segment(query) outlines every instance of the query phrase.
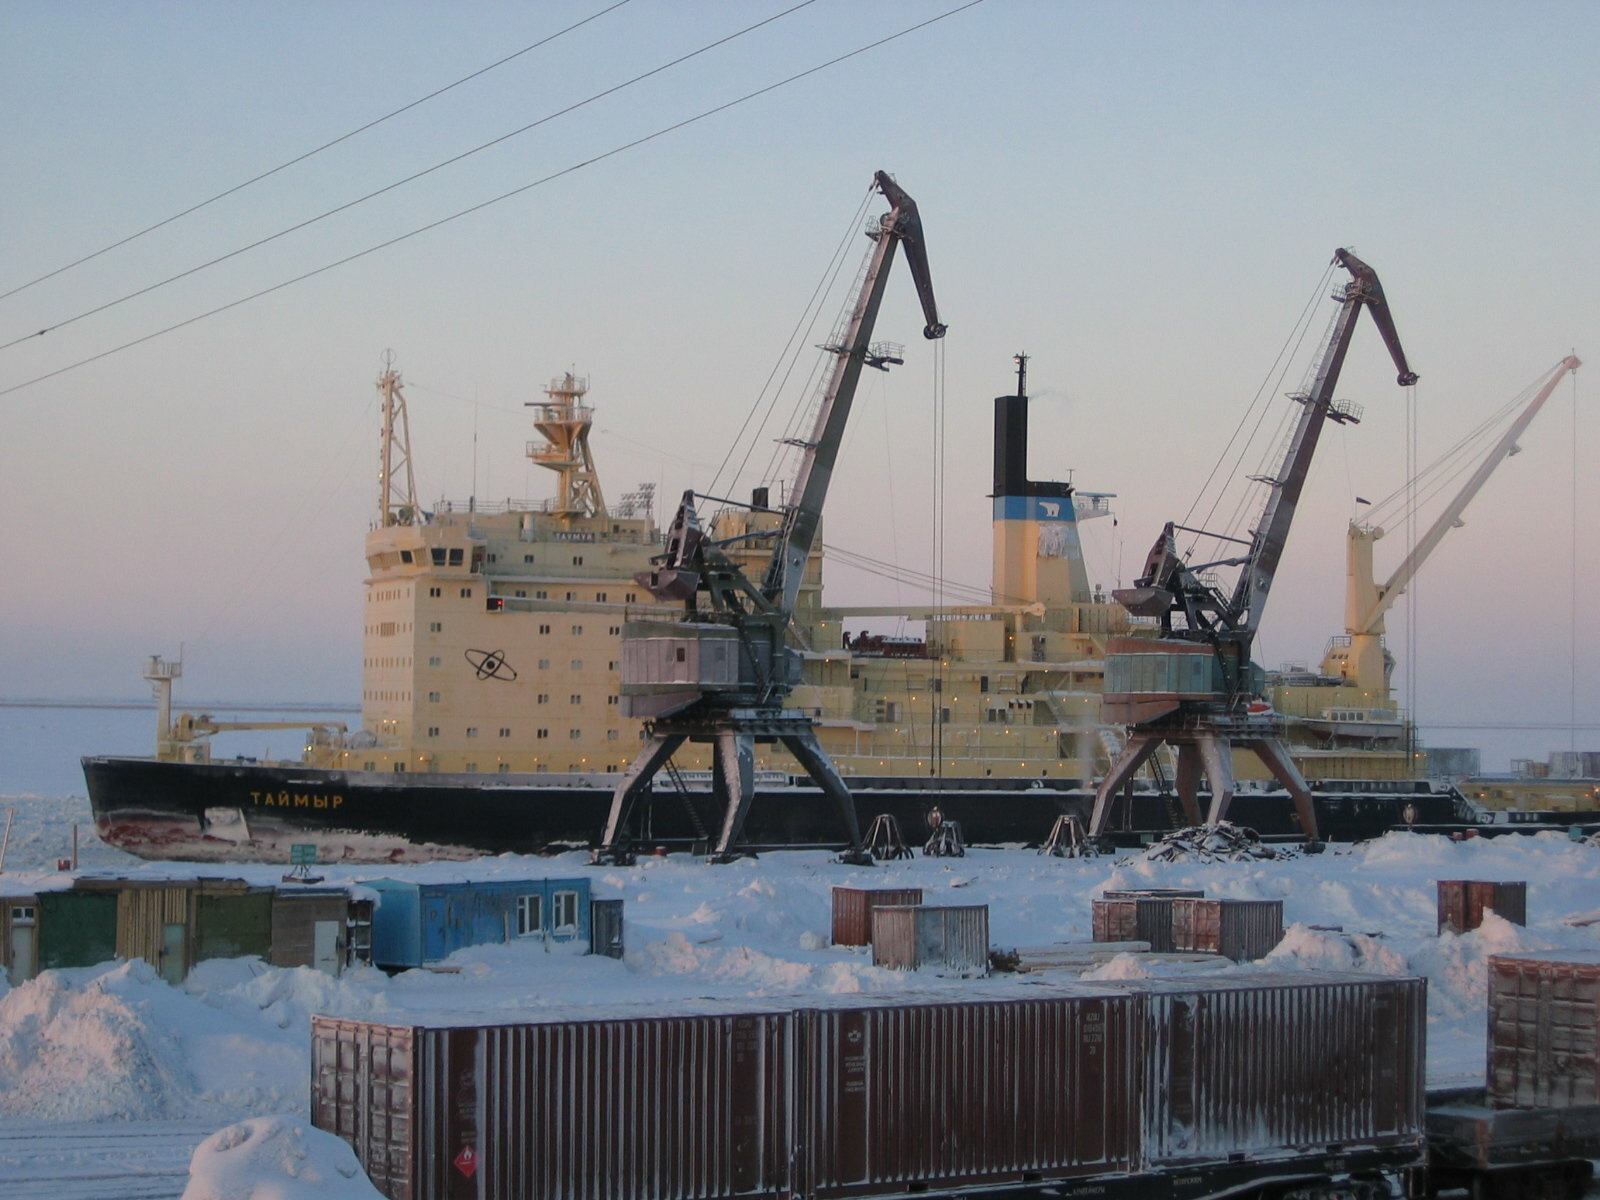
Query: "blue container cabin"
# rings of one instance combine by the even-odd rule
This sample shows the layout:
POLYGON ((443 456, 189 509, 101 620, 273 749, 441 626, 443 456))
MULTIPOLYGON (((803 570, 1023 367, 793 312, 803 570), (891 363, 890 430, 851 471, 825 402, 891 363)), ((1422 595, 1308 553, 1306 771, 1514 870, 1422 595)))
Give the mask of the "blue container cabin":
POLYGON ((443 960, 455 951, 469 946, 510 943, 527 937, 558 943, 590 940, 590 881, 581 879, 423 883, 387 878, 363 883, 379 895, 372 926, 372 959, 377 966, 393 969, 416 967, 443 960))

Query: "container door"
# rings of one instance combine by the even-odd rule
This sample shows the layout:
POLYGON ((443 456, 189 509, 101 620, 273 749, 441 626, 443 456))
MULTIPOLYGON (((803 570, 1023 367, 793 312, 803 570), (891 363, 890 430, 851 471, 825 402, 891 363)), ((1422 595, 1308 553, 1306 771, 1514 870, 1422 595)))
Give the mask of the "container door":
POLYGON ((33 905, 13 905, 11 911, 8 980, 14 986, 34 977, 35 969, 36 939, 37 920, 36 911, 33 905))
POLYGON ((430 962, 442 959, 458 946, 452 935, 449 899, 445 894, 424 895, 422 906, 422 945, 421 962, 430 962))
POLYGON ((181 923, 169 923, 162 926, 161 977, 172 986, 179 986, 185 977, 188 969, 185 941, 185 926, 181 923))
POLYGON ((336 920, 315 922, 313 929, 313 958, 312 965, 318 970, 331 975, 338 975, 340 971, 339 941, 342 923, 336 920))

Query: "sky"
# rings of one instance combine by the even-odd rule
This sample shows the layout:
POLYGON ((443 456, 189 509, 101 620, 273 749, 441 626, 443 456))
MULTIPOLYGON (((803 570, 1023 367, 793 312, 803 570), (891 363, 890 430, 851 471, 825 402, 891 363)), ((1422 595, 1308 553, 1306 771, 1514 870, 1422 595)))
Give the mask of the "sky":
MULTIPOLYGON (((1085 527, 1092 580, 1129 583, 1163 522, 1188 513, 1254 396, 1294 390, 1273 368, 1337 246, 1349 246, 1379 272, 1419 385, 1409 401, 1370 322, 1358 328, 1339 394, 1364 407, 1365 420, 1325 437, 1258 641, 1259 662, 1315 661, 1343 625, 1344 529, 1361 497, 1402 487, 1408 458, 1424 464, 1571 352, 1600 354, 1598 10, 1591 4, 1083 4, 990 0, 682 127, 669 128, 956 8, 961 0, 768 2, 607 3, 86 3, 40 6, 0 0, 1 291, 9 291, 214 196, 592 16, 588 24, 166 226, 0 301, 0 370, 0 697, 139 696, 144 656, 185 654, 181 699, 352 701, 359 693, 362 538, 377 506, 377 374, 389 349, 406 381, 422 499, 546 497, 552 479, 523 456, 533 429, 522 406, 568 368, 590 379, 596 457, 609 498, 649 481, 667 498, 712 483, 727 455, 881 167, 919 201, 947 339, 931 350, 905 273, 892 278, 877 335, 907 344, 906 366, 864 382, 829 504, 828 544, 926 571, 939 556, 952 583, 988 584, 991 398, 1012 388, 1012 355, 1031 354, 1032 475, 1116 494, 1117 520, 1085 527), (95 314, 77 317, 535 122, 538 126, 362 204, 95 314), (236 302, 519 188, 519 194, 245 303, 236 302), (562 115, 553 114, 771 17, 769 24, 562 115)), ((1600 653, 1582 618, 1599 579, 1587 369, 1562 388, 1390 617, 1400 687, 1432 744, 1484 746, 1486 765, 1600 743, 1600 653)), ((833 601, 915 603, 911 588, 833 564, 833 601)), ((1380 578, 1405 550, 1399 530, 1378 545, 1380 578)), ((1324 299, 1302 350, 1313 349, 1334 306, 1324 299)), ((867 243, 846 250, 845 285, 867 243)))

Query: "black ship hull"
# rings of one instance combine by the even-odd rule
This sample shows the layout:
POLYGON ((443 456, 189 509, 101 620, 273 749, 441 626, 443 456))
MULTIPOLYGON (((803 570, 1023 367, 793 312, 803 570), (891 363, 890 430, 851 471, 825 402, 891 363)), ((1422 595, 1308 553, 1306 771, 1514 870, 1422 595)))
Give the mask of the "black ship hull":
MULTIPOLYGON (((500 853, 544 853, 596 845, 606 824, 615 777, 589 776, 361 773, 243 762, 187 764, 128 757, 87 757, 82 762, 98 835, 108 844, 152 860, 289 862, 293 845, 314 845, 319 862, 404 862, 467 858, 500 853)), ((931 813, 959 824, 968 845, 1041 844, 1063 814, 1088 822, 1093 788, 1072 780, 850 779, 861 829, 882 813, 894 816, 906 840, 915 846, 929 837, 931 813)), ((1397 828, 1452 829, 1472 825, 1475 816, 1454 789, 1375 781, 1321 786, 1314 798, 1322 838, 1353 842, 1397 828)), ((759 787, 744 830, 749 847, 842 846, 848 839, 838 812, 812 787, 779 785, 759 787)), ((712 840, 721 821, 707 792, 662 790, 639 802, 628 837, 634 847, 687 849, 712 840)), ((1179 825, 1179 809, 1172 796, 1140 792, 1118 806, 1109 833, 1118 843, 1136 845, 1179 825)), ((1280 792, 1243 791, 1233 799, 1228 818, 1270 837, 1300 834, 1288 796, 1280 792)))

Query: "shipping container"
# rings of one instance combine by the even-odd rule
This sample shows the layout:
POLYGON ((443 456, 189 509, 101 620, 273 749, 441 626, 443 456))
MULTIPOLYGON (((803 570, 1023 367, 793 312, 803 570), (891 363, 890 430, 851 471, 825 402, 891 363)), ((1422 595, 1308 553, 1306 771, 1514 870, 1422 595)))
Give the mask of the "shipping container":
POLYGON ((591 954, 621 959, 624 955, 623 916, 624 901, 619 898, 591 899, 590 906, 591 954))
POLYGON ((1426 1010, 1426 980, 1334 972, 1202 976, 1134 981, 1120 985, 1144 997, 1144 1026, 1137 1058, 1143 1066, 1144 1152, 1148 1165, 1166 1167, 1245 1154, 1263 1156, 1345 1151, 1355 1148, 1421 1147, 1423 1141, 1426 1010))
POLYGON ((197 888, 194 900, 194 961, 255 956, 269 960, 272 950, 272 922, 273 888, 255 887, 219 890, 202 886, 197 888))
POLYGON ((387 969, 404 969, 441 961, 457 950, 473 945, 500 944, 528 938, 557 943, 589 940, 590 899, 588 879, 421 883, 387 878, 368 881, 363 885, 379 894, 373 917, 372 952, 374 963, 387 969))
POLYGON ((1039 989, 1036 995, 967 999, 845 997, 796 1014, 795 1118, 799 1142, 790 1195, 813 1197, 887 1195, 1052 1181, 1132 1171, 1138 1163, 1138 1086, 1132 1040, 1140 998, 1110 989, 1083 987, 1039 989))
POLYGON ((781 1195, 790 1169, 785 1063, 790 1016, 783 1010, 707 1003, 675 1013, 588 1018, 576 1012, 517 1023, 455 1014, 411 1024, 313 1017, 313 1123, 348 1140, 376 1187, 392 1200, 708 1200, 781 1195))
POLYGON ((1283 938, 1282 900, 1211 899, 1175 898, 1173 902, 1173 948, 1178 951, 1220 954, 1235 961, 1251 961, 1266 956, 1283 938))
POLYGON ((1189 889, 1149 889, 1144 890, 1108 891, 1092 902, 1092 937, 1095 942, 1144 941, 1155 952, 1174 952, 1172 901, 1177 898, 1203 898, 1204 891, 1189 889))
POLYGON ((1462 933, 1481 926, 1484 910, 1491 910, 1504 919, 1516 924, 1526 925, 1526 883, 1518 881, 1440 880, 1436 882, 1437 890, 1438 932, 1462 933))
POLYGON ((872 940, 872 910, 879 906, 915 906, 923 904, 923 892, 922 888, 873 889, 834 887, 832 891, 832 945, 869 946, 872 940))
POLYGON ((45 970, 92 966, 117 959, 117 893, 75 890, 40 893, 38 910, 38 969, 45 970))
POLYGON ((1488 963, 1487 1089, 1490 1105, 1500 1108, 1568 1107, 1600 1104, 1600 951, 1550 951, 1490 956, 1488 963))
POLYGON ((964 977, 985 976, 989 969, 988 906, 877 906, 871 910, 873 965, 902 970, 929 969, 937 973, 964 977))

